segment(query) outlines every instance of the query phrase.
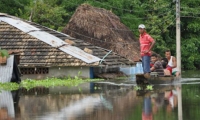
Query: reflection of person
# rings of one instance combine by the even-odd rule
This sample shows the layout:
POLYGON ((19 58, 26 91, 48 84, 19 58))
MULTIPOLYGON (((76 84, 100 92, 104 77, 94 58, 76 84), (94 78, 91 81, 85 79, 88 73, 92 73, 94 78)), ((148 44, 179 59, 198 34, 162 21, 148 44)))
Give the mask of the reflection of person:
POLYGON ((164 103, 164 93, 159 93, 157 94, 158 93, 151 95, 151 101, 153 105, 152 110, 154 115, 155 114, 156 114, 159 108, 163 107, 164 103))
POLYGON ((170 113, 174 108, 175 107, 176 107, 178 102, 177 97, 177 92, 174 90, 170 90, 172 91, 165 91, 165 99, 168 104, 167 104, 166 108, 168 113, 170 113))
POLYGON ((152 110, 153 114, 156 114, 158 112, 159 108, 164 107, 165 105, 166 109, 166 112, 171 113, 173 109, 177 106, 178 101, 177 100, 177 92, 174 90, 168 90, 170 91, 166 91, 163 93, 155 94, 151 95, 151 99, 152 105, 153 103, 152 110))
POLYGON ((160 75, 164 75, 164 72, 162 64, 158 59, 158 56, 156 54, 152 54, 151 56, 151 60, 153 63, 154 65, 149 69, 153 72, 157 72, 159 76, 160 75))
POLYGON ((178 71, 176 58, 173 56, 171 56, 171 51, 170 50, 166 50, 165 52, 165 56, 168 60, 169 61, 168 64, 172 69, 172 75, 175 75, 176 77, 180 76, 180 72, 178 71))
POLYGON ((142 115, 142 120, 152 120, 153 118, 152 113, 151 102, 151 98, 149 97, 145 97, 144 99, 144 103, 142 115))
POLYGON ((140 52, 142 59, 143 73, 144 71, 145 76, 149 77, 150 75, 150 62, 151 50, 155 43, 154 39, 148 34, 147 35, 145 25, 141 24, 138 27, 140 34, 140 39, 139 37, 140 45, 140 52))

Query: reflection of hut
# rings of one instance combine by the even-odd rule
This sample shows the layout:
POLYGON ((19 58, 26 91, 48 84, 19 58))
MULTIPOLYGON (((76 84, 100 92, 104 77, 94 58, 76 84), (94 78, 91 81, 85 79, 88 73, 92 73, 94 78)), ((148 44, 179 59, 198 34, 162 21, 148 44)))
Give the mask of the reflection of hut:
POLYGON ((15 117, 14 105, 12 96, 11 92, 6 91, 2 90, 4 91, 1 91, 0 96, 0 120, 2 120, 6 118, 6 119, 10 119, 15 117))
POLYGON ((16 114, 20 114, 18 118, 16 119, 20 119, 22 118, 28 120, 33 119, 29 117, 33 115, 43 119, 49 119, 47 120, 55 119, 84 120, 122 120, 128 116, 132 115, 133 114, 135 110, 134 111, 135 106, 139 103, 141 103, 141 98, 137 99, 135 91, 130 90, 128 93, 124 92, 118 97, 120 91, 116 92, 112 92, 108 93, 109 95, 103 95, 103 99, 100 94, 74 94, 48 95, 44 95, 40 96, 30 95, 21 96, 20 98, 19 105, 20 111, 16 114), (112 110, 108 109, 109 105, 108 102, 114 109, 112 110))
POLYGON ((96 8, 86 4, 82 4, 84 5, 79 6, 74 14, 68 24, 63 31, 63 32, 68 34, 73 37, 81 39, 91 43, 94 45, 106 48, 112 50, 120 55, 125 57, 129 59, 130 60, 138 60, 139 56, 139 43, 137 39, 134 36, 131 30, 123 24, 120 21, 119 17, 114 14, 110 11, 104 10, 106 9, 96 8))

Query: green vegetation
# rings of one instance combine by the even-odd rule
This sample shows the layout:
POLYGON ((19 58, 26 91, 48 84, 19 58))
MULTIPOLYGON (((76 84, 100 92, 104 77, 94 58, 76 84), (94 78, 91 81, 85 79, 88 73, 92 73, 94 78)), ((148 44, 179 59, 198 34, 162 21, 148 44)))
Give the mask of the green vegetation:
POLYGON ((78 86, 78 85, 86 82, 90 82, 102 80, 103 79, 91 79, 83 80, 77 77, 73 78, 62 79, 58 78, 49 78, 42 80, 30 80, 32 79, 23 80, 20 84, 9 82, 11 83, 0 83, 0 89, 6 90, 10 90, 10 91, 19 89, 20 88, 26 88, 28 90, 32 88, 42 86, 42 87, 46 87, 49 88, 47 87, 58 86, 65 86, 69 87, 78 86))
MULTIPOLYGON (((165 49, 171 49, 173 55, 177 54, 176 53, 176 28, 175 21, 176 13, 175 8, 176 2, 173 2, 173 0, 16 0, 11 2, 11 0, 2 0, 0 3, 0 12, 4 12, 13 15, 29 20, 48 27, 53 29, 61 31, 65 27, 78 6, 84 3, 87 3, 93 6, 97 7, 104 8, 111 11, 116 14, 120 18, 122 23, 123 23, 132 30, 137 38, 139 34, 137 28, 139 24, 143 23, 147 26, 147 30, 153 37, 156 41, 156 44, 154 48, 154 51, 162 55, 163 57, 165 49)), ((200 0, 181 0, 181 43, 182 65, 183 69, 193 69, 200 68, 200 55, 198 51, 200 51, 200 42, 198 39, 200 36, 200 19, 199 8, 200 0)))
POLYGON ((0 56, 5 57, 9 57, 9 55, 8 51, 0 48, 0 56))
POLYGON ((12 82, 8 83, 0 83, 0 89, 3 90, 1 89, 10 91, 14 90, 18 90, 20 85, 16 83, 10 83, 12 82))
POLYGON ((136 85, 134 88, 134 90, 139 91, 140 90, 149 91, 153 91, 154 90, 153 85, 152 85, 138 86, 136 85))
MULTIPOLYGON (((20 88, 24 88, 28 90, 35 87, 47 87, 45 88, 56 86, 60 86, 75 87, 83 83, 90 82, 101 81, 104 79, 86 79, 84 80, 78 77, 74 77, 76 78, 68 78, 64 79, 58 78, 47 78, 43 80, 33 80, 31 79, 23 80, 20 84, 11 82, 3 83, 0 82, 0 89, 6 90, 10 90, 10 91, 14 90, 18 90, 20 88)), ((143 90, 152 91, 153 89, 153 85, 148 85, 144 88, 139 86, 134 86, 134 90, 143 90)), ((96 87, 93 89, 97 90, 98 89, 102 89, 97 87, 96 87)))
POLYGON ((147 85, 146 88, 146 90, 153 90, 153 85, 147 85))
POLYGON ((139 86, 135 86, 134 89, 134 90, 138 91, 136 90, 141 90, 143 89, 139 86))

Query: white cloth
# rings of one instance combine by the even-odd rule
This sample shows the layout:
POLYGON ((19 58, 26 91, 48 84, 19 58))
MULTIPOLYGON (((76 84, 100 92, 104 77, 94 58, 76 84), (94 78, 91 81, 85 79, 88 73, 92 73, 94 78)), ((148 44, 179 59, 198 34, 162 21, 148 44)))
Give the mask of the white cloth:
MULTIPOLYGON (((168 65, 172 67, 173 65, 174 67, 173 59, 172 61, 173 57, 172 55, 168 63, 168 65)), ((178 71, 178 68, 176 68, 178 67, 174 68, 173 67, 172 72, 178 71)))
POLYGON ((169 97, 169 102, 171 105, 173 109, 174 107, 174 95, 178 96, 177 95, 177 91, 173 90, 172 91, 172 96, 169 97))

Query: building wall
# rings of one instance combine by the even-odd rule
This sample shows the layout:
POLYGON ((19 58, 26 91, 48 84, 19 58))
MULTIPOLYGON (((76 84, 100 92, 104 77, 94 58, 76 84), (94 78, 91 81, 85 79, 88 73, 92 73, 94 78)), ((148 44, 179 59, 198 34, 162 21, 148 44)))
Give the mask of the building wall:
POLYGON ((89 78, 91 77, 90 68, 91 67, 50 67, 49 69, 49 73, 47 74, 27 74, 22 76, 21 78, 22 80, 27 79, 44 79, 48 77, 69 77, 67 76, 73 77, 78 76, 78 73, 81 72, 80 77, 85 78, 89 78))

